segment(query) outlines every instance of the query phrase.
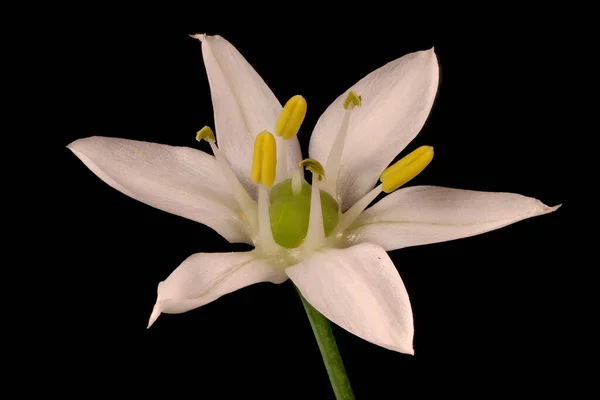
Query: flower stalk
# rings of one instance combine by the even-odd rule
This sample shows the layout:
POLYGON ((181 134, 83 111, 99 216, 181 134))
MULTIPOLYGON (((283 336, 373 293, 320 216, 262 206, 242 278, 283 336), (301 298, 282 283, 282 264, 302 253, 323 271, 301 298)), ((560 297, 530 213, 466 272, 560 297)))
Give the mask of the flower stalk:
POLYGON ((331 325, 328 319, 313 307, 303 296, 296 286, 294 286, 302 302, 310 323, 322 357, 334 392, 337 400, 353 400, 355 399, 333 332, 331 325))

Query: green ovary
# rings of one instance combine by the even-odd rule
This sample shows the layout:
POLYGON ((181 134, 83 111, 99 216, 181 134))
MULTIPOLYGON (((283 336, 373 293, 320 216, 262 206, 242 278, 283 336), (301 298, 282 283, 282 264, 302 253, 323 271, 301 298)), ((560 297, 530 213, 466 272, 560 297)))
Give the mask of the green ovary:
MULTIPOLYGON (((294 248, 299 246, 303 241, 307 234, 309 221, 311 197, 311 186, 307 183, 303 181, 301 190, 298 194, 293 192, 291 178, 272 187, 270 195, 270 220, 273 237, 276 243, 285 248, 294 248)), ((321 189, 320 193, 325 235, 329 235, 336 226, 339 219, 339 208, 338 204, 331 195, 321 189)))

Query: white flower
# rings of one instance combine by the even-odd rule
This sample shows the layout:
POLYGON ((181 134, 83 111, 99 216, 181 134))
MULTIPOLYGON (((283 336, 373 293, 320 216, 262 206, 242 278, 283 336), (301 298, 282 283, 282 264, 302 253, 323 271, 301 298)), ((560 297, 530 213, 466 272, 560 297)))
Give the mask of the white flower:
POLYGON ((93 172, 112 187, 146 204, 209 226, 232 243, 242 242, 254 245, 256 249, 242 253, 199 253, 188 257, 158 288, 158 297, 150 319, 149 327, 161 313, 180 313, 197 308, 235 290, 259 282, 281 283, 290 278, 309 302, 327 318, 352 333, 378 345, 404 353, 413 353, 413 317, 406 288, 386 251, 467 237, 496 229, 512 223, 556 210, 535 199, 509 193, 489 193, 420 185, 398 190, 366 209, 381 191, 391 192, 422 170, 433 157, 433 148, 424 147, 411 154, 394 169, 386 168, 423 127, 433 104, 438 85, 438 65, 434 49, 412 53, 387 64, 366 76, 333 102, 318 121, 310 140, 308 168, 315 172, 310 188, 297 168, 302 159, 296 133, 305 113, 303 99, 296 97, 290 103, 292 132, 275 139, 268 132, 256 139, 263 130, 280 133, 282 127, 276 125, 283 108, 263 80, 231 44, 219 36, 199 35, 213 100, 218 148, 209 129, 202 129, 200 136, 210 141, 215 156, 193 149, 107 137, 93 137, 77 140, 68 146, 93 172), (286 185, 289 198, 299 195, 304 203, 286 203, 286 197, 272 192, 286 185), (268 216, 274 212, 285 221, 278 225, 268 216), (273 211, 280 199, 285 211, 273 211), (274 171, 276 187, 269 189, 274 171), (381 175, 384 184, 373 189, 381 175), (275 143, 277 151, 267 148, 275 143), (321 190, 330 194, 318 196, 321 190))

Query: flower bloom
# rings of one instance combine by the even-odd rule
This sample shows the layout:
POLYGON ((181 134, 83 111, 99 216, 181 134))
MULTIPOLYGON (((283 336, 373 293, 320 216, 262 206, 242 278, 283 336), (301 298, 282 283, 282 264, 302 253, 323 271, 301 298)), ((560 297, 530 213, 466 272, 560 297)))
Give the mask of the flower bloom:
POLYGON ((413 354, 413 318, 407 290, 386 251, 462 238, 497 229, 521 220, 557 210, 535 199, 516 194, 470 191, 423 185, 396 190, 422 171, 433 158, 433 147, 422 146, 392 166, 388 166, 422 128, 432 108, 438 85, 438 63, 433 49, 409 54, 378 68, 337 98, 318 120, 310 141, 309 158, 303 161, 296 135, 306 112, 306 100, 295 95, 283 108, 265 82, 229 42, 218 36, 195 35, 200 40, 212 96, 217 138, 208 126, 199 131, 196 139, 209 141, 213 155, 195 149, 106 137, 91 137, 75 141, 68 146, 79 159, 107 184, 131 197, 162 210, 205 224, 232 243, 241 242, 255 246, 253 251, 234 253, 196 253, 185 260, 158 288, 158 297, 149 321, 151 326, 161 313, 181 313, 202 306, 230 292, 258 282, 281 283, 290 278, 305 298, 328 319, 359 337, 391 350, 413 354), (311 185, 305 181, 303 167, 313 172, 311 185), (380 192, 391 193, 368 208, 380 192))

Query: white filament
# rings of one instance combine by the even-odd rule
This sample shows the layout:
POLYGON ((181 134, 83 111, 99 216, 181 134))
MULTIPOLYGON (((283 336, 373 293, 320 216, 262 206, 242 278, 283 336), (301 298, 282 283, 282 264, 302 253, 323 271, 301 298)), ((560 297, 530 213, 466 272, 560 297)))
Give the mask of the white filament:
POLYGON ((340 217, 340 220, 337 228, 336 229, 337 232, 342 232, 352 224, 369 205, 382 191, 382 184, 373 189, 364 196, 358 201, 340 217))
POLYGON ((289 178, 289 175, 287 165, 287 153, 288 141, 280 137, 276 137, 276 141, 278 142, 279 146, 277 146, 277 151, 278 151, 277 155, 276 176, 276 182, 280 182, 284 180, 289 178))
POLYGON ((268 254, 273 254, 278 250, 278 246, 274 240, 271 228, 269 210, 269 196, 268 189, 263 185, 259 185, 258 200, 258 215, 259 237, 259 242, 256 247, 260 247, 260 250, 268 254))
POLYGON ((217 146, 214 142, 209 142, 210 145, 219 167, 222 173, 227 181, 234 196, 241 210, 248 220, 250 227, 255 227, 257 223, 256 208, 256 202, 252 199, 238 179, 226 160, 221 153, 217 146))
POLYGON ((309 251, 314 250, 322 246, 325 242, 325 236, 323 220, 320 190, 321 183, 317 180, 317 174, 313 174, 311 193, 310 214, 307 235, 303 243, 303 248, 309 251))
POLYGON ((347 134, 352 107, 349 107, 344 114, 338 133, 333 143, 326 163, 325 170, 327 173, 327 180, 323 187, 330 194, 339 202, 339 199, 337 195, 337 183, 340 167, 342 155, 347 134))
POLYGON ((294 170, 294 171, 292 175, 291 187, 292 191, 294 194, 298 194, 301 192, 302 188, 303 178, 302 173, 302 169, 303 168, 299 167, 294 170))

